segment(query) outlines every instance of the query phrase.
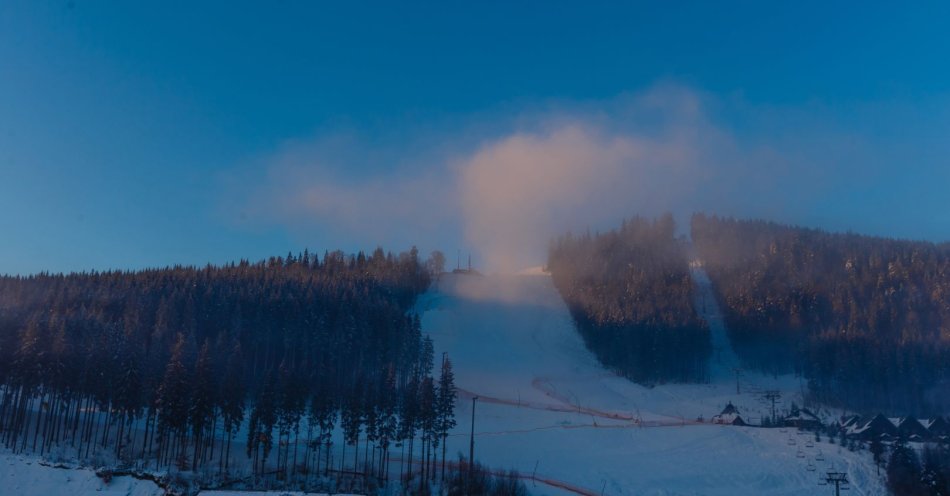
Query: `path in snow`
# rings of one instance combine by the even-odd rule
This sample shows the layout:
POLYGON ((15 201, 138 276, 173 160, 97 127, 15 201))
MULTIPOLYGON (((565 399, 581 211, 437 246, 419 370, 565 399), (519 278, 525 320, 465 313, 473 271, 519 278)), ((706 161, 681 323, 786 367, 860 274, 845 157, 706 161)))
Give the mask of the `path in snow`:
POLYGON ((747 388, 782 390, 784 403, 796 396, 800 382, 793 377, 770 377, 750 373, 743 375, 743 394, 735 395, 735 363, 719 313, 702 273, 695 273, 698 299, 707 298, 705 316, 710 321, 714 343, 726 345, 714 360, 711 384, 642 387, 605 370, 583 344, 556 289, 547 275, 491 276, 446 275, 418 302, 423 314, 423 331, 433 336, 437 352, 446 351, 453 362, 461 395, 457 413, 458 426, 448 441, 449 453, 468 454, 473 395, 483 398, 475 404, 476 458, 497 469, 513 468, 541 479, 562 481, 574 490, 568 491, 534 480, 528 487, 535 494, 575 493, 616 495, 745 494, 801 495, 818 493, 817 473, 805 469, 813 463, 819 470, 834 466, 848 471, 855 485, 851 494, 885 494, 867 453, 853 453, 823 442, 808 448, 804 442, 788 443, 793 433, 765 429, 718 426, 694 421, 700 415, 708 419, 731 400, 745 416, 758 418, 769 410, 758 395, 749 393, 747 388), (818 450, 823 450, 825 462, 816 461, 818 450))
POLYGON ((722 313, 714 294, 711 281, 701 263, 697 260, 690 263, 690 271, 695 287, 694 304, 701 318, 705 320, 710 328, 713 351, 712 359, 710 363, 710 379, 714 382, 723 382, 735 378, 735 371, 739 366, 739 360, 731 345, 722 313))

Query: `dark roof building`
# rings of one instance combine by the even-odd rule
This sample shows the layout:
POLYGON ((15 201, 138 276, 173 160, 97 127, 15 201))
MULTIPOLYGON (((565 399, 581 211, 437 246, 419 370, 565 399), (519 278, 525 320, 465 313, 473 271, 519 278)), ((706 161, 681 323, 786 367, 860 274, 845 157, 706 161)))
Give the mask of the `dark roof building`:
POLYGON ((882 439, 897 437, 899 433, 897 426, 889 419, 882 414, 879 414, 864 422, 857 425, 851 425, 853 427, 845 431, 848 436, 863 440, 882 439))
POLYGON ((942 417, 934 417, 923 421, 921 423, 926 429, 929 436, 933 439, 946 439, 950 434, 950 424, 942 417))
POLYGON ((788 427, 794 427, 804 429, 815 429, 819 428, 823 425, 820 419, 806 408, 793 408, 792 412, 787 416, 783 420, 784 425, 788 427))
POLYGON ((928 438, 929 436, 927 429, 916 418, 910 417, 905 417, 897 419, 896 423, 899 436, 909 440, 922 440, 928 438))
POLYGON ((717 424, 730 425, 745 426, 747 424, 741 417, 737 408, 730 402, 729 402, 721 413, 712 417, 711 422, 717 424))
POLYGON ((844 418, 841 427, 848 437, 864 440, 879 439, 890 439, 900 437, 913 441, 925 441, 929 440, 944 441, 950 440, 950 422, 941 417, 935 417, 928 419, 919 419, 912 417, 888 418, 879 414, 872 419, 865 421, 860 421, 856 417, 844 418))

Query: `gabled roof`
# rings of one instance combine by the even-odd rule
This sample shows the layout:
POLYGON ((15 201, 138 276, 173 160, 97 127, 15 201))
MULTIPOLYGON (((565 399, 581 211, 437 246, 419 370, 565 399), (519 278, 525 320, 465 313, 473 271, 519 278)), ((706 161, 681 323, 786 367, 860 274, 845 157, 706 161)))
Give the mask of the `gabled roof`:
POLYGON ((738 413, 729 413, 725 414, 716 415, 712 417, 711 422, 717 424, 734 425, 738 425, 743 426, 747 424, 745 422, 738 413))
POLYGON ((851 428, 852 426, 856 426, 860 425, 861 421, 861 417, 857 415, 850 415, 852 416, 842 417, 841 427, 847 429, 851 428))
POLYGON ((948 424, 946 420, 941 417, 932 417, 932 418, 921 420, 920 422, 925 429, 932 434, 942 434, 950 430, 950 424, 948 424))
POLYGON ((924 427, 918 419, 911 417, 903 417, 898 420, 897 426, 900 433, 907 435, 923 435, 927 433, 927 428, 924 427))
POLYGON ((935 438, 939 439, 944 436, 950 435, 950 422, 941 417, 934 417, 927 419, 920 419, 912 417, 889 418, 879 414, 874 417, 863 422, 855 421, 851 419, 846 420, 842 427, 847 435, 863 437, 875 437, 883 435, 892 436, 900 435, 912 439, 935 438))
POLYGON ((734 405, 730 401, 722 411, 721 413, 712 417, 711 421, 718 424, 741 425, 746 425, 746 424, 739 414, 738 408, 734 405))
POLYGON ((813 422, 821 423, 821 420, 814 414, 805 408, 801 408, 795 413, 785 417, 786 421, 813 422))
POLYGON ((880 434, 896 435, 898 430, 895 424, 889 419, 881 414, 878 414, 850 431, 850 434, 859 435, 882 435, 880 434))
POLYGON ((730 402, 729 402, 719 415, 721 415, 738 414, 739 412, 737 408, 730 402))

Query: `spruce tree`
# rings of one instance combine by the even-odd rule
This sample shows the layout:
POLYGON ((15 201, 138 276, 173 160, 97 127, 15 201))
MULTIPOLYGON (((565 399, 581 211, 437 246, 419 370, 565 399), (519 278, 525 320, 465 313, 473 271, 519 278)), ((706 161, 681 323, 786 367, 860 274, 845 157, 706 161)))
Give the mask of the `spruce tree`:
POLYGON ((192 465, 192 470, 196 470, 199 463, 201 446, 208 428, 215 413, 214 408, 216 401, 215 394, 214 372, 212 366, 210 347, 206 340, 200 351, 195 366, 193 376, 191 400, 188 415, 194 442, 194 449, 192 465))
POLYGON ((440 376, 436 407, 437 413, 437 433, 441 437, 442 451, 442 456, 441 479, 444 480, 445 476, 446 452, 446 443, 449 432, 456 426, 455 413, 455 408, 457 396, 457 391, 454 382, 454 375, 450 359, 446 356, 443 361, 440 376))
POLYGON ((921 483, 921 468, 919 460, 913 448, 909 447, 905 440, 901 439, 894 444, 887 468, 887 487, 895 494, 906 496, 925 496, 926 492, 921 483))
MULTIPOLYGON (((185 360, 185 354, 186 340, 184 334, 178 333, 171 356, 165 369, 165 373, 161 384, 158 390, 156 405, 158 409, 158 430, 164 442, 177 442, 181 451, 182 438, 186 428, 189 417, 190 395, 191 389, 190 382, 191 378, 185 360), (169 434, 179 439, 168 439, 169 434)), ((168 453, 168 446, 164 449, 168 453)))
POLYGON ((243 358, 240 343, 236 341, 232 346, 222 381, 222 389, 220 395, 221 404, 220 409, 222 417, 224 430, 227 436, 227 447, 224 454, 224 470, 228 470, 231 441, 242 423, 244 415, 244 403, 245 391, 243 381, 243 358))

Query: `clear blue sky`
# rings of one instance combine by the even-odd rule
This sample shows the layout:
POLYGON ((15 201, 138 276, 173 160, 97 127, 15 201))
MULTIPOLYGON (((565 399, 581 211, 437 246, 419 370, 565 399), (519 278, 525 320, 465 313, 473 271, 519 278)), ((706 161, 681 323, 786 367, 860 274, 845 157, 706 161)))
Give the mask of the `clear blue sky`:
MULTIPOLYGON (((360 146, 399 150, 403 130, 460 127, 474 116, 514 114, 544 103, 605 101, 670 80, 722 102, 741 100, 743 106, 812 114, 878 143, 888 162, 858 194, 824 202, 845 221, 812 213, 793 220, 826 222, 831 226, 939 240, 950 238, 950 163, 937 144, 950 138, 950 4, 941 1, 904 6, 881 2, 718 2, 592 3, 395 2, 142 2, 8 0, 0 3, 0 273, 102 269, 253 259, 302 249, 351 248, 358 243, 331 231, 302 238, 279 220, 244 226, 221 214, 229 177, 261 166, 286 143, 339 132, 360 134, 360 146), (895 206, 893 217, 863 222, 862 211, 881 212, 881 203, 895 206)), ((400 160, 362 160, 342 173, 351 181, 385 173, 400 160)), ((741 140, 766 132, 726 110, 718 118, 741 140)), ((451 254, 459 243, 449 233, 435 243, 451 254)))

